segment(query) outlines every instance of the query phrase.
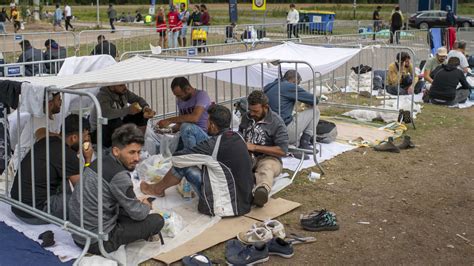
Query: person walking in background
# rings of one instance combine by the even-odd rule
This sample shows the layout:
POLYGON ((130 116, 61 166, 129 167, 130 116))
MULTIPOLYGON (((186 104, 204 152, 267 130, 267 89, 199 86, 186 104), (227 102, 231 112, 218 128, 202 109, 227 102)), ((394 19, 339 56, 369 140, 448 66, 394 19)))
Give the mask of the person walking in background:
POLYGON ((400 30, 402 29, 403 25, 403 16, 400 10, 400 6, 396 6, 394 11, 391 16, 391 22, 390 33, 391 31, 390 38, 390 44, 394 44, 394 34, 395 36, 395 40, 396 44, 399 44, 400 34, 400 30))
POLYGON ((455 27, 456 25, 456 18, 454 13, 450 5, 447 5, 446 8, 447 13, 446 18, 447 26, 450 27, 455 27))
POLYGON ((5 23, 7 20, 10 21, 10 19, 7 14, 5 8, 2 8, 2 9, 0 13, 0 34, 7 34, 6 29, 5 23))
POLYGON ((179 37, 178 42, 179 40, 179 45, 183 47, 186 47, 186 37, 187 31, 188 21, 190 17, 190 14, 186 7, 186 5, 185 3, 181 3, 180 7, 180 11, 179 18, 182 24, 182 28, 179 33, 179 37))
POLYGON ((298 28, 297 28, 299 20, 299 13, 296 9, 294 3, 290 4, 290 9, 287 15, 287 34, 288 39, 291 39, 293 34, 296 38, 299 38, 298 33, 298 28))
POLYGON ((56 4, 56 7, 53 18, 53 29, 55 32, 58 26, 61 30, 65 30, 64 29, 61 24, 61 22, 63 18, 63 12, 60 7, 59 4, 56 4))
POLYGON ((110 25, 112 30, 111 33, 113 33, 115 32, 115 28, 114 23, 116 19, 117 15, 117 13, 115 9, 114 9, 112 4, 109 4, 109 8, 107 10, 107 15, 109 19, 110 25))
POLYGON ((382 8, 381 6, 377 6, 376 10, 373 13, 373 32, 374 32, 373 36, 373 40, 377 39, 376 38, 376 33, 381 30, 382 23, 380 15, 380 12, 382 8))
POLYGON ((167 16, 168 20, 169 30, 168 43, 168 47, 171 48, 178 48, 178 37, 180 32, 182 28, 182 23, 179 17, 179 14, 176 6, 172 5, 169 12, 167 16))
POLYGON ((71 23, 72 15, 72 10, 70 6, 69 6, 67 2, 65 4, 64 10, 65 20, 65 24, 66 32, 70 27, 72 31, 74 28, 71 23))
POLYGON ((11 13, 11 20, 13 20, 14 28, 14 32, 16 33, 21 29, 21 25, 20 14, 16 8, 17 7, 13 7, 11 13))
POLYGON ((167 37, 166 30, 167 32, 167 27, 164 9, 163 7, 160 7, 158 10, 156 17, 156 29, 159 34, 159 45, 164 48, 166 48, 167 41, 167 37))

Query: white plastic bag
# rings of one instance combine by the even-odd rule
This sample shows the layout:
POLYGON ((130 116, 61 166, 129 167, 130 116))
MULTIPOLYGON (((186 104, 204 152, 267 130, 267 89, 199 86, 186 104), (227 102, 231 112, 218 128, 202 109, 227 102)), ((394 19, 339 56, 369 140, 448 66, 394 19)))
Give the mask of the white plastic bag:
POLYGON ((140 180, 144 180, 148 182, 154 183, 158 182, 162 179, 172 166, 170 158, 165 158, 161 155, 153 155, 141 162, 138 166, 136 170, 140 179, 140 180))
POLYGON ((163 237, 173 238, 184 229, 184 222, 182 217, 176 213, 172 211, 166 212, 159 212, 160 215, 162 215, 165 221, 164 225, 161 231, 163 237))

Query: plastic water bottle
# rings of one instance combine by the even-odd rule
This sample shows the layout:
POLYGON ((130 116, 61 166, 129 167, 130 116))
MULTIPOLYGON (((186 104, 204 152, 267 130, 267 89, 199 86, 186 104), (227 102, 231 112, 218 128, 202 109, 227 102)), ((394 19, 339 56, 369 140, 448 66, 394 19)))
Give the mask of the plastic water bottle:
POLYGON ((192 198, 192 191, 191 184, 186 180, 184 180, 183 187, 183 196, 185 200, 191 200, 192 198))
POLYGON ((316 182, 316 180, 320 179, 320 174, 315 172, 310 172, 308 175, 308 180, 311 182, 316 182))

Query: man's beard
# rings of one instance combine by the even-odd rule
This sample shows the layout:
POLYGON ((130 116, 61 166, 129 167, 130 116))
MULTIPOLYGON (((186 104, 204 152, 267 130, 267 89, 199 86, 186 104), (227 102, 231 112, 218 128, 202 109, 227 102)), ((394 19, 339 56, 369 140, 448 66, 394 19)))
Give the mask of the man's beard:
POLYGON ((79 142, 75 143, 70 146, 71 149, 77 153, 79 152, 79 145, 80 147, 79 142))

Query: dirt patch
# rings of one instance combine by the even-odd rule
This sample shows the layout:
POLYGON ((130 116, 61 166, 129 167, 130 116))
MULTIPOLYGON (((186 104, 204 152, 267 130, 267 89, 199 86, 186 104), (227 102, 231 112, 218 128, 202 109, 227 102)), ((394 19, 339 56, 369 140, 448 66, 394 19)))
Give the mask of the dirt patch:
MULTIPOLYGON (((370 149, 358 149, 344 154, 323 164, 327 172, 324 178, 315 183, 307 182, 304 171, 297 179, 295 184, 277 195, 303 204, 300 208, 278 219, 286 225, 287 231, 317 237, 316 243, 295 246, 295 256, 290 260, 272 257, 269 263, 301 265, 316 264, 433 264, 472 265, 474 261, 474 248, 455 234, 459 234, 474 242, 474 165, 472 156, 474 149, 474 109, 451 109, 435 106, 425 106, 423 113, 417 117, 417 130, 409 129, 408 133, 418 147, 412 150, 406 150, 398 154, 376 152, 370 149), (313 233, 301 230, 298 224, 299 213, 321 208, 326 208, 337 213, 340 231, 313 233), (368 222, 371 224, 361 224, 357 222, 368 222)), ((224 259, 224 245, 220 244, 204 252, 213 259, 224 259)), ((146 265, 155 264, 149 260, 146 265)))

